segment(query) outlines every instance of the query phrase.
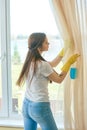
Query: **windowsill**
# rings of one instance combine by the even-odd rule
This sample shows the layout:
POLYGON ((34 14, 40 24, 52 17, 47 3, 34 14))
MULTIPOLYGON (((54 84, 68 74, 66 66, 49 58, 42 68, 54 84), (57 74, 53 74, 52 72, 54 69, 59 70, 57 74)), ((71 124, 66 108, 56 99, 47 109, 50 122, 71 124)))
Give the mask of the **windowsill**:
MULTIPOLYGON (((0 127, 10 127, 19 128, 23 128, 23 120, 11 119, 0 119, 0 127)), ((65 128, 58 128, 58 130, 63 130, 65 128)), ((38 129, 40 130, 40 126, 38 124, 38 129)))
POLYGON ((17 127, 23 128, 23 121, 22 120, 18 120, 14 119, 16 120, 10 119, 0 119, 0 126, 4 127, 2 126, 7 127, 16 127, 19 128, 17 127))
MULTIPOLYGON (((0 119, 0 127, 6 127, 19 128, 23 128, 23 120, 11 119, 0 119)), ((40 128, 38 124, 38 129, 40 130, 40 128)))

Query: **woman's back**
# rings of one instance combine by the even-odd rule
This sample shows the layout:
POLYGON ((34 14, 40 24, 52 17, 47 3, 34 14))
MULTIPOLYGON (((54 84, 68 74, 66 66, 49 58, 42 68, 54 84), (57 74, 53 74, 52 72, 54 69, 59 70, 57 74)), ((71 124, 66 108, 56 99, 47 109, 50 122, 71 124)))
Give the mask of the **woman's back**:
POLYGON ((48 77, 53 71, 53 70, 49 63, 45 61, 38 61, 37 64, 36 72, 33 74, 33 70, 34 64, 33 62, 31 63, 30 70, 28 74, 28 76, 26 80, 26 88, 25 97, 32 101, 39 102, 47 102, 49 101, 48 90, 48 81, 49 81, 48 77))

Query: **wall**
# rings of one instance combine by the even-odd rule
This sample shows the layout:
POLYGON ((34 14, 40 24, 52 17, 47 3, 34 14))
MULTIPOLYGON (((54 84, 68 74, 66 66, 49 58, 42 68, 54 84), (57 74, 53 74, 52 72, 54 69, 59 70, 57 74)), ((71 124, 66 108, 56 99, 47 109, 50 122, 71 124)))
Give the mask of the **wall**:
POLYGON ((0 130, 25 130, 23 128, 19 128, 11 127, 0 127, 0 130))

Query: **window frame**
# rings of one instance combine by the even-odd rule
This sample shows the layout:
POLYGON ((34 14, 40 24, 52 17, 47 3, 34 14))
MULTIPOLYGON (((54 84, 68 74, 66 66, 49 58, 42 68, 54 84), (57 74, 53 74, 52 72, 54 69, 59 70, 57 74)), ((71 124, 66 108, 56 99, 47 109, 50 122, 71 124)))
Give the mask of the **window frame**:
POLYGON ((1 19, 0 23, 1 21, 0 25, 0 29, 1 33, 0 32, 1 37, 0 35, 1 39, 1 68, 2 72, 1 70, 2 84, 2 97, 3 101, 2 104, 2 108, 0 112, 0 117, 7 117, 8 115, 8 109, 7 111, 8 106, 7 89, 8 91, 7 86, 7 81, 8 83, 7 78, 7 51, 6 47, 7 49, 6 44, 6 36, 7 38, 6 33, 7 35, 6 30, 7 30, 6 27, 6 0, 0 0, 0 18, 1 16, 0 20, 1 19))
POLYGON ((1 42, 1 68, 2 72, 1 70, 2 86, 1 84, 2 90, 2 108, 0 112, 0 118, 4 117, 5 118, 9 118, 9 119, 14 117, 18 119, 19 116, 13 113, 12 110, 12 89, 11 74, 11 47, 10 42, 11 44, 10 35, 10 0, 0 0, 0 20, 1 18, 0 25, 0 30, 1 40, 0 38, 1 42))

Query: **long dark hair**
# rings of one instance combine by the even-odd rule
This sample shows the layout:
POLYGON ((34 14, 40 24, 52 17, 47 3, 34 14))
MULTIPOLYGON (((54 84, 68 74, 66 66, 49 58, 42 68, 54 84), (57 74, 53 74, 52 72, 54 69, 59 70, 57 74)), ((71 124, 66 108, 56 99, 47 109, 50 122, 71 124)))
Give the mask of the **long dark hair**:
POLYGON ((46 38, 46 34, 44 33, 33 33, 29 36, 28 43, 28 48, 29 48, 25 61, 22 69, 18 79, 16 83, 16 85, 20 86, 24 83, 27 76, 28 76, 29 68, 30 70, 30 65, 33 59, 34 63, 34 74, 36 70, 36 62, 37 60, 41 60, 45 61, 45 60, 41 55, 38 50, 38 48, 40 48, 45 40, 46 38))

